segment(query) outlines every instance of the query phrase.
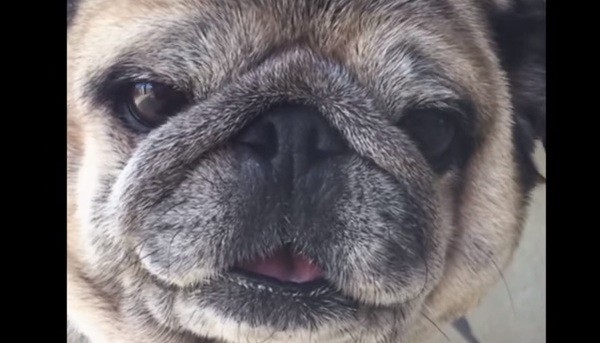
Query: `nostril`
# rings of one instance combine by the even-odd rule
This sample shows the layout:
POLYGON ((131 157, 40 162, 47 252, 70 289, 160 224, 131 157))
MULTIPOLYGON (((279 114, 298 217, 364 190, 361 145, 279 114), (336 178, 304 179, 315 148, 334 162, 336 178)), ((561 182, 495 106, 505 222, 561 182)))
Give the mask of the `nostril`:
POLYGON ((328 132, 323 132, 315 133, 315 145, 314 149, 316 154, 321 158, 333 157, 336 156, 341 155, 347 152, 349 148, 340 134, 333 130, 325 128, 328 132))
POLYGON ((323 149, 317 148, 315 149, 314 149, 311 155, 312 155, 312 159, 310 159, 316 163, 317 163, 321 161, 327 160, 344 154, 344 150, 339 150, 337 149, 333 150, 329 148, 323 149))
POLYGON ((251 128, 241 133, 238 137, 237 142, 251 149, 255 153, 265 159, 270 160, 277 154, 278 148, 278 139, 276 130, 274 124, 269 121, 262 121, 251 126, 251 128))

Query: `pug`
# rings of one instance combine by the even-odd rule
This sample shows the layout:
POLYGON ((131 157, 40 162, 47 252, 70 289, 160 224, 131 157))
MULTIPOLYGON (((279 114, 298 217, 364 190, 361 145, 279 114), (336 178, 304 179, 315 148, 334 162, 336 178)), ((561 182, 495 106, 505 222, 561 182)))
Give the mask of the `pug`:
POLYGON ((82 0, 67 2, 67 172, 68 176, 67 309, 68 342, 221 343, 422 342, 439 326, 465 315, 498 280, 519 242, 530 194, 538 178, 531 154, 537 139, 545 143, 545 0, 82 0))

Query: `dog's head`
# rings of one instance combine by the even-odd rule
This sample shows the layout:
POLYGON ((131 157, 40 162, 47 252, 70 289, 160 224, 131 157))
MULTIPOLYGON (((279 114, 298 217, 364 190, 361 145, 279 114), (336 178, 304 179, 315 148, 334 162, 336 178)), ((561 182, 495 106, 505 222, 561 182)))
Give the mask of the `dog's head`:
POLYGON ((230 342, 391 342, 412 340, 431 326, 463 315, 499 276, 499 268, 507 264, 518 242, 527 202, 536 174, 530 158, 534 138, 544 137, 544 1, 406 0, 355 1, 205 0, 90 0, 68 3, 68 184, 69 188, 68 285, 70 324, 94 342, 196 342, 202 339, 230 342))

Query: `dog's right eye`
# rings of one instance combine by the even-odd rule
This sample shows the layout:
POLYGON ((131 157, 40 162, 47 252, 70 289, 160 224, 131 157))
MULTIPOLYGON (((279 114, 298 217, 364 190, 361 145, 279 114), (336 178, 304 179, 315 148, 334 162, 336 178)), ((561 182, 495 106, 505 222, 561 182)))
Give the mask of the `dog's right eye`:
POLYGON ((149 82, 139 82, 131 85, 125 92, 126 97, 124 103, 125 107, 124 111, 126 121, 139 131, 148 131, 164 123, 167 119, 180 111, 187 103, 187 97, 181 92, 173 88, 159 83, 149 82))

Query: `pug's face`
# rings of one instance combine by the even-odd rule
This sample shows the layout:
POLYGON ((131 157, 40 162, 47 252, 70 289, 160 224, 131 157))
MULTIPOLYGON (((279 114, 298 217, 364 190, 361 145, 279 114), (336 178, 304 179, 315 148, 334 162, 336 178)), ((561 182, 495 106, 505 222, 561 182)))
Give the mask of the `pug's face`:
POLYGON ((464 314, 499 276, 498 268, 507 264, 519 238, 528 193, 533 185, 529 156, 543 110, 539 104, 539 63, 510 59, 515 53, 502 45, 504 23, 491 20, 492 13, 505 17, 526 5, 462 0, 430 1, 285 1, 87 0, 73 4, 68 30, 68 174, 69 196, 68 259, 69 326, 93 342, 408 342, 440 323, 464 314))

